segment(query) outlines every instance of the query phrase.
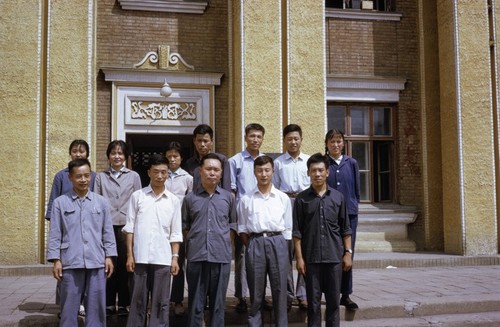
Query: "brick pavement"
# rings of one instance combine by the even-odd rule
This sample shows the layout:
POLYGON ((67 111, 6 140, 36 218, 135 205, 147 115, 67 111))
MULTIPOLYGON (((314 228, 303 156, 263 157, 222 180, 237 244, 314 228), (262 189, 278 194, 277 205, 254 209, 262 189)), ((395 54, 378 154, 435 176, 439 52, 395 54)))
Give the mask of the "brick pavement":
MULTIPOLYGON (((395 255, 387 259, 387 255, 377 259, 375 254, 358 255, 359 266, 371 266, 363 260, 378 260, 379 268, 354 269, 354 293, 352 297, 361 307, 355 314, 353 322, 342 321, 341 326, 370 326, 370 319, 381 319, 435 316, 452 314, 483 313, 482 316, 486 317, 493 312, 500 312, 500 265, 488 264, 492 261, 498 260, 499 256, 489 256, 475 266, 464 266, 459 263, 468 263, 467 258, 463 257, 462 261, 456 261, 457 266, 437 266, 433 254, 425 257, 431 267, 395 268, 385 268, 391 263, 399 263, 404 266, 404 260, 395 255)), ((32 267, 20 267, 16 276, 6 276, 7 267, 0 267, 0 308, 0 326, 57 326, 57 307, 54 303, 55 280, 50 276, 50 266, 39 266, 34 271, 32 267), (20 276, 23 269, 37 273, 24 276, 20 276)), ((228 324, 245 323, 245 315, 237 315, 232 308, 233 302, 233 277, 232 274, 228 292, 228 324)), ((294 308, 291 314, 291 321, 295 322, 294 326, 304 326, 305 314, 294 308)), ((424 259, 415 254, 406 255, 407 265, 410 261, 416 263, 424 259)), ((448 262, 456 256, 437 255, 439 259, 448 262)), ((108 326, 123 326, 123 321, 111 320, 108 326)), ((420 326, 421 320, 415 320, 415 326, 420 326)), ((409 326, 399 322, 393 325, 409 326)), ((178 321, 177 326, 183 325, 182 321, 178 321)), ((497 322, 500 326, 500 313, 497 322)), ((383 326, 392 326, 383 322, 383 326)), ((454 323, 448 326, 459 326, 454 323)), ((430 324, 427 319, 424 323, 430 324)))

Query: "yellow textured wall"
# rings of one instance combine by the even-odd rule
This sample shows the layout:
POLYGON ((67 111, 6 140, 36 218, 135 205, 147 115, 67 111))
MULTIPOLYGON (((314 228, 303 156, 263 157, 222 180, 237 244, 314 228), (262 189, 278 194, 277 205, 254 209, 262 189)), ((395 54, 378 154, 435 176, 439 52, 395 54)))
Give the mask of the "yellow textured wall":
POLYGON ((0 147, 0 197, 1 201, 0 220, 0 264, 14 264, 33 263, 37 261, 37 213, 38 207, 37 178, 38 166, 37 145, 38 132, 37 125, 38 115, 37 108, 38 74, 38 58, 39 6, 31 1, 0 1, 0 20, 0 74, 2 78, 0 82, 0 97, 2 101, 0 128, 2 139, 0 147))
POLYGON ((442 0, 438 2, 438 16, 440 45, 441 111, 443 155, 443 166, 444 236, 446 252, 469 255, 497 253, 497 230, 485 226, 495 226, 496 215, 495 200, 495 192, 492 109, 491 104, 491 91, 488 20, 486 2, 458 0, 456 10, 451 1, 442 0), (455 31, 455 22, 460 27, 455 31), (455 59, 455 49, 459 50, 455 59))
POLYGON ((94 69, 92 52, 87 51, 94 46, 89 40, 89 9, 93 11, 93 2, 72 0, 68 1, 0 1, 1 18, 0 23, 0 74, 4 77, 0 83, 0 95, 3 100, 2 117, 0 124, 3 139, 0 152, 0 195, 2 202, 0 213, 0 226, 1 232, 0 264, 33 264, 44 261, 45 237, 44 220, 45 206, 54 174, 68 164, 68 145, 75 137, 90 140, 93 116, 88 114, 93 95, 94 69), (47 48, 48 60, 42 55, 47 48), (92 77, 88 78, 89 66, 92 77))
POLYGON ((279 1, 242 1, 239 5, 243 7, 243 30, 241 42, 242 55, 244 59, 242 81, 241 86, 235 86, 243 89, 242 97, 244 114, 242 118, 243 127, 250 123, 259 123, 266 128, 265 140, 261 151, 266 152, 280 152, 280 148, 282 123, 281 118, 282 94, 281 85, 282 76, 281 63, 281 43, 281 5, 279 1))
POLYGON ((288 45, 289 53, 289 68, 288 72, 289 78, 289 122, 298 124, 302 127, 304 140, 302 150, 306 153, 324 152, 324 136, 326 132, 325 113, 325 68, 324 63, 325 57, 324 24, 324 1, 318 1, 306 2, 302 1, 288 1, 289 7, 288 23, 289 33, 288 45))

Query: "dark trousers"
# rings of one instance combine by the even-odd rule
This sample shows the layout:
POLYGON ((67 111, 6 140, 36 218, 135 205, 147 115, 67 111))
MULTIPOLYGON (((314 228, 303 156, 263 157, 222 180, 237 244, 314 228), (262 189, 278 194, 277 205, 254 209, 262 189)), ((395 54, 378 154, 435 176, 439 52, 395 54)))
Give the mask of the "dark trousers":
POLYGON ((342 263, 319 263, 317 264, 306 264, 306 274, 305 276, 308 305, 307 314, 309 327, 321 327, 321 301, 322 293, 324 293, 326 302, 325 323, 326 327, 340 327, 340 311, 339 307, 340 303, 340 286, 342 274, 342 263))
POLYGON ((124 226, 115 225, 113 226, 117 249, 117 257, 113 260, 114 266, 114 273, 107 279, 106 286, 106 306, 116 306, 116 297, 118 294, 118 307, 126 307, 130 305, 130 287, 131 273, 127 272, 126 267, 127 256, 126 241, 126 235, 120 231, 124 226))
POLYGON ((234 239, 234 249, 235 271, 234 282, 235 292, 234 296, 237 298, 243 298, 247 295, 248 291, 248 287, 246 270, 245 265, 245 247, 241 238, 238 234, 235 234, 234 239))
POLYGON ((185 277, 185 260, 186 254, 185 247, 185 243, 179 243, 179 255, 178 260, 179 270, 177 275, 172 278, 172 286, 171 290, 170 301, 176 303, 182 303, 184 299, 185 277))
MULTIPOLYGON (((343 296, 347 296, 352 293, 353 283, 353 277, 352 273, 353 269, 351 268, 348 272, 342 271, 342 276, 341 293, 343 296)), ((351 239, 352 243, 351 248, 353 252, 352 255, 352 259, 354 262, 355 247, 356 237, 356 233, 358 222, 358 215, 349 215, 349 218, 352 232, 351 239)))
POLYGON ((209 326, 215 327, 220 326, 224 326, 224 313, 226 294, 228 286, 231 266, 231 263, 214 263, 203 261, 201 262, 188 262, 186 272, 188 287, 188 321, 187 326, 192 327, 202 326, 204 311, 204 306, 207 294, 209 298, 210 322, 209 326))
POLYGON ((95 269, 67 269, 63 271, 63 277, 60 286, 61 316, 60 327, 73 327, 78 326, 78 314, 79 308, 83 294, 86 294, 84 301, 84 305, 86 310, 85 326, 106 326, 105 295, 105 290, 106 276, 104 267, 95 269))
POLYGON ((248 326, 262 326, 262 314, 266 288, 266 276, 268 276, 270 282, 275 318, 275 325, 284 327, 288 326, 287 305, 287 277, 289 269, 288 255, 288 245, 283 235, 275 235, 277 236, 266 237, 262 236, 250 237, 246 252, 246 265, 248 285, 250 293, 251 303, 248 316, 248 326))
POLYGON ((149 294, 151 291, 151 298, 149 326, 162 327, 168 327, 169 323, 169 305, 170 283, 171 276, 170 273, 170 266, 149 264, 136 264, 134 274, 134 283, 130 308, 130 311, 127 322, 127 327, 144 327, 145 325, 149 294))
POLYGON ((287 287, 288 301, 289 303, 293 302, 294 298, 296 298, 300 301, 306 300, 306 295, 305 280, 302 274, 298 274, 296 286, 294 285, 293 270, 294 248, 293 240, 288 240, 288 249, 290 269, 287 278, 287 287))

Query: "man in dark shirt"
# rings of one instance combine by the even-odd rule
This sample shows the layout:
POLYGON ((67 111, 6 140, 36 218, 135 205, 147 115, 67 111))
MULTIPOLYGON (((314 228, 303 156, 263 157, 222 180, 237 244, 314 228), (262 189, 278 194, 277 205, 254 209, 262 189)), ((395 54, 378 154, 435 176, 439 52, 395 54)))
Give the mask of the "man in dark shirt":
MULTIPOLYGON (((195 154, 184 163, 184 168, 189 174, 193 176, 193 191, 200 187, 201 183, 200 176, 200 172, 199 168, 201 164, 201 160, 207 153, 213 153, 212 151, 214 136, 213 129, 208 125, 204 124, 200 124, 193 130, 193 143, 195 147, 195 154)), ((223 171, 219 182, 221 187, 231 192, 231 182, 229 162, 225 156, 218 153, 214 153, 218 156, 222 163, 223 171)))
POLYGON ((200 173, 201 187, 186 195, 183 204, 183 228, 187 235, 186 239, 187 245, 187 272, 188 294, 188 326, 201 326, 203 317, 205 300, 208 294, 209 299, 210 319, 210 326, 224 326, 224 308, 226 295, 230 274, 232 251, 230 236, 230 227, 236 228, 234 198, 230 192, 223 189, 218 185, 222 174, 222 162, 216 154, 210 152, 201 159, 200 173))
POLYGON ((300 193, 295 200, 293 211, 293 236, 296 254, 296 264, 298 272, 305 276, 308 305, 307 313, 308 317, 308 326, 321 326, 321 297, 324 292, 326 303, 326 311, 325 318, 327 326, 340 326, 339 305, 340 289, 342 272, 350 269, 352 264, 351 233, 345 202, 343 195, 326 184, 329 163, 327 157, 318 153, 311 156, 307 161, 308 173, 311 180, 311 187, 300 193))

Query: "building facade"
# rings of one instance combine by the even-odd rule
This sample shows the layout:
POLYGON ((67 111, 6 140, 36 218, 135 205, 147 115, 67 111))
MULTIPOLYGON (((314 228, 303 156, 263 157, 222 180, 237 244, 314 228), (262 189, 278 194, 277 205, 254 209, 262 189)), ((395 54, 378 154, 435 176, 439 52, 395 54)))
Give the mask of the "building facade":
POLYGON ((499 163, 497 18, 500 4, 495 1, 437 0, 310 1, 154 0, 21 1, 0 3, 0 57, 0 71, 5 77, 0 85, 3 102, 1 129, 3 138, 0 164, 2 209, 0 215, 1 240, 0 265, 44 263, 48 223, 43 219, 53 175, 67 164, 69 142, 80 137, 90 143, 93 169, 100 172, 107 166, 105 151, 110 140, 124 138, 134 152, 128 165, 143 174, 149 154, 162 151, 168 141, 177 140, 183 145, 185 158, 192 154, 191 134, 195 125, 205 122, 215 128, 215 150, 230 156, 244 148, 244 125, 256 121, 266 128, 263 152, 276 153, 282 152, 282 128, 289 123, 298 123, 304 130, 303 150, 308 153, 324 152, 324 135, 330 127, 346 131, 347 152, 359 161, 363 185, 358 242, 360 251, 435 251, 463 255, 498 254, 498 207, 499 163), (160 91, 166 82, 173 92, 167 97, 160 91))

